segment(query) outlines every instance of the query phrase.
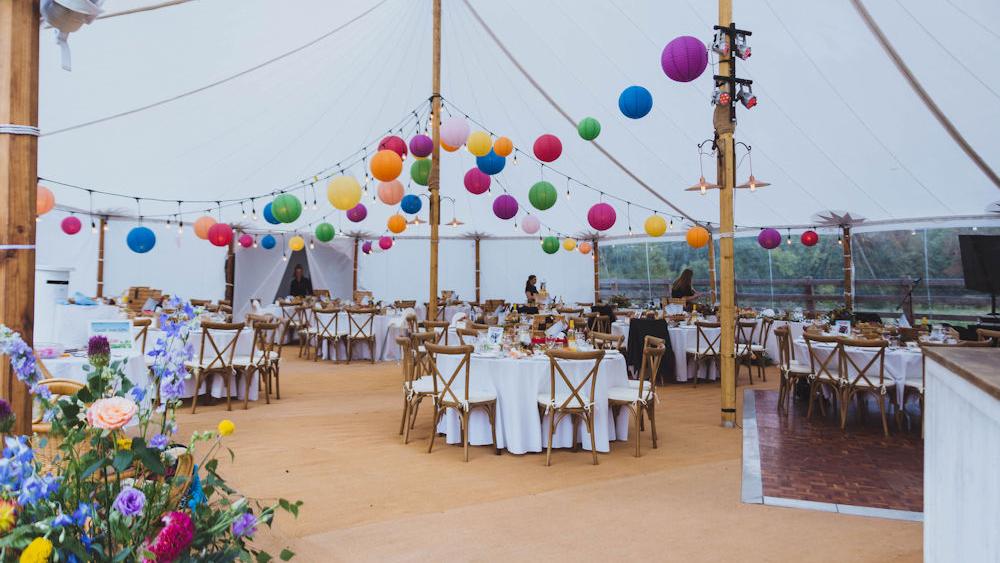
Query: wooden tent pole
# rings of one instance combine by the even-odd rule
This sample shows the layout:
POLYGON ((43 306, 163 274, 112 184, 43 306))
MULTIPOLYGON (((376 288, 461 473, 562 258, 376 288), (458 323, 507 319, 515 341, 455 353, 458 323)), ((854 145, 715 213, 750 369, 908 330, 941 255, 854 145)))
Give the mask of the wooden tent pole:
POLYGON ((844 297, 844 306, 849 312, 853 311, 854 300, 853 297, 853 263, 852 248, 851 229, 849 225, 843 225, 842 241, 844 262, 844 287, 843 291, 844 297))
MULTIPOLYGON (((718 318, 721 322, 720 362, 722 396, 721 401, 721 420, 723 427, 735 427, 736 413, 735 354, 735 278, 733 238, 734 230, 733 194, 735 183, 735 146, 734 141, 735 121, 731 119, 730 107, 717 104, 713 118, 717 139, 721 177, 718 182, 720 186, 720 226, 719 230, 721 263, 721 298, 718 318)), ((719 0, 719 25, 729 27, 732 21, 732 0, 719 0)), ((727 58, 720 58, 718 75, 729 76, 732 62, 733 53, 727 58)), ((732 97, 736 94, 731 85, 723 85, 732 97)))
MULTIPOLYGON (((8 133, 0 133, 0 219, 0 244, 5 247, 0 254, 0 322, 19 333, 30 346, 33 341, 35 255, 36 231, 37 135, 8 133)), ((38 0, 0 0, 0 124, 38 126, 38 65, 40 16, 38 0)), ((32 401, 27 387, 16 378, 7 358, 0 360, 0 395, 8 401, 16 417, 13 434, 31 434, 32 401)))
POLYGON ((593 241, 594 274, 594 304, 597 305, 600 301, 599 272, 599 241, 595 238, 593 241))
POLYGON ((480 245, 481 239, 477 237, 475 240, 475 299, 476 303, 481 303, 480 278, 481 274, 480 265, 480 245))
POLYGON ((225 266, 225 291, 224 298, 229 302, 231 306, 235 305, 234 300, 235 266, 235 241, 231 239, 228 245, 225 266))
POLYGON ((353 275, 352 290, 352 294, 358 291, 358 253, 359 239, 354 237, 353 246, 353 275))
POLYGON ((97 268, 97 280, 96 297, 104 297, 104 272, 106 228, 107 220, 104 216, 99 221, 98 230, 99 240, 97 268))
POLYGON ((715 239, 714 235, 710 230, 710 237, 708 247, 708 260, 709 264, 708 269, 710 280, 710 295, 711 305, 714 306, 717 301, 717 276, 716 269, 715 244, 715 239))
POLYGON ((441 42, 441 0, 433 0, 433 35, 432 64, 432 138, 433 142, 432 155, 432 163, 428 185, 430 196, 430 209, 429 213, 430 233, 430 266, 429 293, 427 319, 437 319, 438 297, 438 264, 440 209, 440 195, 439 191, 440 175, 440 131, 441 109, 440 82, 441 42))

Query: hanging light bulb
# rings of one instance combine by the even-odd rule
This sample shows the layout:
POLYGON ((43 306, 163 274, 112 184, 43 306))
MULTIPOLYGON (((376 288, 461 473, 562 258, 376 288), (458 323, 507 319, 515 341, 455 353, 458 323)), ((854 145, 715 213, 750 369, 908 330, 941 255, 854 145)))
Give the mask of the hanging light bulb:
POLYGON ((309 246, 310 250, 315 250, 314 241, 311 237, 310 240, 309 246))
POLYGON ((253 240, 253 248, 258 248, 258 243, 256 235, 254 235, 253 240))
POLYGON ((790 234, 790 230, 788 230, 787 233, 786 241, 787 245, 791 245, 792 244, 792 240, 790 234))
POLYGON ((91 221, 91 232, 92 234, 96 234, 97 232, 97 227, 93 219, 91 221))
POLYGON ((184 224, 182 220, 179 223, 177 231, 178 235, 182 235, 183 233, 183 226, 184 224))
POLYGON ((40 223, 41 221, 41 216, 36 216, 35 219, 36 223, 40 223))
POLYGON ((978 229, 978 227, 977 226, 973 226, 972 229, 972 231, 977 231, 978 229))
POLYGON ((842 245, 843 243, 843 241, 840 235, 838 235, 837 242, 838 245, 842 245))
POLYGON ((283 261, 287 261, 287 256, 283 250, 282 259, 283 261))
POLYGON ((106 233, 109 229, 109 225, 107 221, 106 220, 103 226, 103 229, 106 233))

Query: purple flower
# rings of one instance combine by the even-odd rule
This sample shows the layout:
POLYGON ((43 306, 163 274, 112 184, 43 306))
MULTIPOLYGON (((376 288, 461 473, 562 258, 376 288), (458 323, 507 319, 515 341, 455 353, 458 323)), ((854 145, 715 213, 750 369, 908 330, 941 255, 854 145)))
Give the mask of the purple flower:
POLYGON ((251 537, 258 531, 256 527, 257 519, 250 511, 242 514, 233 521, 232 526, 232 532, 235 536, 240 537, 244 536, 251 537))
POLYGON ((149 446, 156 449, 161 450, 165 449, 168 444, 168 439, 166 435, 162 434, 156 434, 151 438, 149 442, 149 446))
POLYGON ((175 379, 170 381, 165 381, 162 385, 161 389, 162 395, 165 400, 175 400, 180 399, 184 391, 184 381, 179 379, 175 379))
POLYGON ((99 335, 97 336, 92 336, 88 341, 88 348, 87 353, 88 357, 92 357, 96 355, 101 355, 106 356, 110 355, 110 344, 106 337, 99 335))
POLYGON ((112 508, 124 516, 128 517, 139 516, 142 512, 146 502, 146 497, 141 491, 132 487, 124 487, 113 502, 112 508))
POLYGON ((8 402, 0 398, 0 433, 10 433, 11 429, 13 428, 16 418, 8 402))

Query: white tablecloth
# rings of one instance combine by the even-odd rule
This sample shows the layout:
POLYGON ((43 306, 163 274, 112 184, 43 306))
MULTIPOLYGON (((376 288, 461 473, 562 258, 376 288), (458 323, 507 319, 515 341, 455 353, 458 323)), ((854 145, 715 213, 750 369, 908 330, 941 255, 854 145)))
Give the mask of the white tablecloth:
MULTIPOLYGON (((515 454, 543 451, 547 445, 547 416, 539 417, 537 401, 539 393, 550 393, 550 365, 547 356, 518 360, 507 358, 488 358, 472 356, 469 385, 474 389, 496 391, 498 399, 496 422, 497 446, 515 454)), ((607 392, 610 387, 627 385, 625 358, 620 354, 608 354, 599 367, 595 396, 595 436, 597 451, 608 452, 611 440, 626 440, 628 433, 628 409, 622 409, 617 421, 612 420, 607 401, 607 392)), ((470 416, 470 443, 474 445, 492 445, 492 436, 488 418, 484 411, 477 409, 470 416)), ((456 411, 452 410, 443 419, 437 430, 447 435, 447 443, 461 443, 460 422, 456 411)), ((592 368, 592 361, 573 361, 561 364, 569 377, 578 384, 592 368)), ((568 416, 557 426, 553 447, 572 447, 572 428, 568 416)), ((445 377, 449 377, 459 363, 461 357, 440 355, 438 359, 438 368, 445 377)), ((464 388, 464 372, 457 376, 454 388, 459 395, 464 388)), ((585 450, 590 448, 589 433, 582 429, 580 435, 585 450)), ((565 388, 557 371, 555 382, 565 388)))
MULTIPOLYGON (((75 356, 63 357, 42 360, 43 364, 53 378, 69 379, 86 384, 87 374, 83 368, 89 363, 86 356, 79 357, 75 356)), ((147 391, 145 402, 149 401, 151 395, 155 396, 150 387, 151 383, 149 374, 142 356, 137 353, 126 357, 125 375, 134 385, 147 391)))
POLYGON ((128 318, 118 306, 104 305, 83 306, 79 305, 59 304, 55 307, 54 320, 54 327, 52 332, 54 341, 73 348, 85 348, 89 337, 90 320, 115 320, 128 318))
MULTIPOLYGON (((234 356, 249 356, 253 343, 253 331, 245 327, 240 333, 235 349, 234 356)), ((193 353, 192 362, 198 362, 202 338, 202 330, 191 330, 188 342, 193 346, 193 353)), ((220 377, 212 376, 211 396, 215 398, 222 398, 226 397, 225 381, 220 377)), ((215 336, 215 342, 220 349, 232 340, 232 332, 216 331, 215 336)), ((244 395, 243 391, 245 384, 242 377, 238 376, 233 383, 233 396, 242 401, 244 395)), ((163 335, 159 329, 150 329, 147 344, 147 352, 155 347, 157 340, 163 335)), ((195 395, 195 382, 192 374, 185 382, 185 387, 182 397, 189 398, 195 395)), ((255 375, 250 387, 249 400, 254 401, 258 400, 258 388, 259 378, 255 375)), ((215 358, 215 352, 210 343, 205 341, 205 356, 207 362, 215 358)), ((204 379, 198 390, 198 396, 207 392, 207 385, 204 379)))
MULTIPOLYGON (((445 307, 445 316, 444 320, 451 321, 456 314, 461 312, 471 317, 473 312, 473 308, 465 303, 461 305, 450 305, 445 307)), ((426 320, 426 307, 422 304, 418 304, 413 308, 419 320, 426 320)))
MULTIPOLYGON (((922 373, 922 351, 901 347, 899 348, 887 348, 884 361, 884 374, 886 386, 890 388, 895 384, 898 404, 902 405, 906 380, 920 382, 922 373)), ((854 362, 863 368, 877 350, 847 347, 847 352, 854 362)), ((797 361, 806 365, 810 365, 810 358, 808 348, 804 340, 798 339, 794 344, 797 361)), ((813 350, 817 352, 817 359, 825 360, 836 347, 831 344, 813 342, 813 350)), ((868 372, 870 381, 877 382, 878 375, 877 366, 873 366, 868 372)), ((832 359, 827 367, 836 368, 836 359, 832 359)), ((852 379, 857 372, 851 367, 848 376, 852 379)))
MULTIPOLYGON (((375 315, 370 327, 365 325, 367 319, 362 315, 355 315, 354 322, 364 330, 371 331, 375 338, 375 361, 394 361, 400 359, 400 350, 395 338, 404 334, 406 327, 404 317, 400 314, 393 315, 375 315)), ((359 328, 351 326, 347 312, 340 312, 335 323, 325 327, 332 334, 349 334, 353 335, 359 332, 359 328)), ((371 359, 372 355, 367 342, 359 341, 354 344, 352 359, 371 359)), ((342 341, 337 343, 336 358, 345 360, 347 356, 346 344, 342 341)), ((331 358, 329 347, 329 342, 324 342, 321 352, 323 358, 331 358)), ((325 326, 330 319, 330 314, 319 313, 319 323, 313 322, 314 326, 322 322, 325 326)))

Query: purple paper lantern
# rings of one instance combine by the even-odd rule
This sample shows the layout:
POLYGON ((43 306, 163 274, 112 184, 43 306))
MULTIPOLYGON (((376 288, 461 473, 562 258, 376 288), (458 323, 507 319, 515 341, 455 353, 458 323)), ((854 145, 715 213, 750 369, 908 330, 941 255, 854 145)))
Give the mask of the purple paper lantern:
POLYGON ((491 179, 489 175, 484 173, 475 166, 467 171, 464 177, 464 184, 466 189, 471 193, 477 195, 484 193, 489 190, 491 179))
POLYGON ((770 250, 778 247, 781 243, 781 234, 775 229, 772 228, 762 229, 757 238, 758 242, 764 249, 770 250))
POLYGON ((591 207, 587 215, 590 226, 596 230, 603 231, 610 229, 616 223, 616 213, 614 208, 609 204, 601 202, 591 207))
POLYGON ((393 239, 388 236, 381 236, 378 243, 380 248, 383 250, 389 250, 393 245, 393 239))
POLYGON ((357 223, 363 221, 367 216, 367 210, 364 204, 359 203, 354 207, 347 211, 347 215, 348 219, 352 222, 357 223))
POLYGON ((410 139, 409 148, 411 154, 416 157, 423 158, 428 156, 432 153, 433 147, 433 140, 428 135, 419 134, 410 139))
POLYGON ((708 61, 707 48, 701 40, 691 36, 680 36, 669 42, 662 51, 661 58, 661 67, 665 74, 673 80, 680 82, 689 82, 699 77, 707 67, 708 61))
POLYGON ((368 240, 362 244, 362 252, 367 255, 372 253, 372 241, 368 240))
POLYGON ((495 215, 499 218, 505 220, 511 219, 517 214, 519 207, 516 199, 512 196, 508 194, 501 194, 494 200, 492 208, 495 215))

